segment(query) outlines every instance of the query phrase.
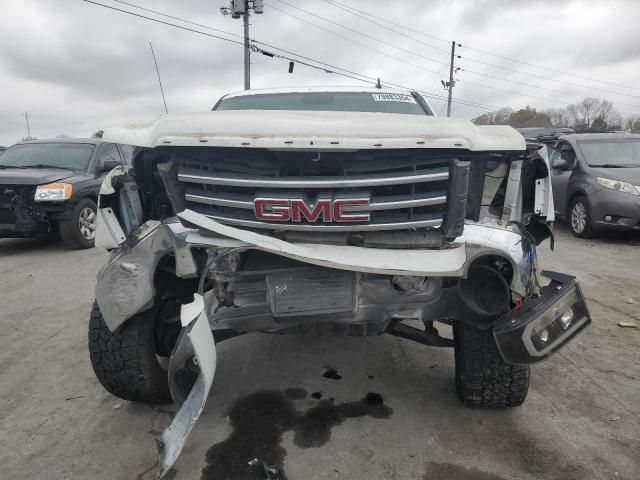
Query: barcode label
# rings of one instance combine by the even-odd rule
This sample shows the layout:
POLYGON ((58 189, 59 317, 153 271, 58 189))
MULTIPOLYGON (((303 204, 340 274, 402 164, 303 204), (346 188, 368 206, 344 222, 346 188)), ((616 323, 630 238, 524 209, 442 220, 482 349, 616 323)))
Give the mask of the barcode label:
POLYGON ((400 102, 411 103, 416 104, 417 103, 414 97, 410 95, 388 93, 380 94, 374 93, 376 94, 372 94, 374 101, 379 102, 400 102))

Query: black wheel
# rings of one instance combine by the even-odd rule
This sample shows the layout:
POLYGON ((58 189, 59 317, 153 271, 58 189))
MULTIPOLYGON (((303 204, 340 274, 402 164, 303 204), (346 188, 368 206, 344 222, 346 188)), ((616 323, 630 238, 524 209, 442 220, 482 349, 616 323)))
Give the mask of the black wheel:
POLYGON ((529 366, 518 366, 507 364, 500 355, 491 330, 483 331, 470 326, 457 323, 454 327, 456 389, 459 397, 465 405, 476 407, 490 407, 499 408, 519 406, 525 401, 529 386, 530 370, 529 366))
POLYGON ((569 221, 571 230, 574 236, 582 238, 588 238, 593 236, 593 230, 591 226, 591 220, 588 202, 585 197, 580 196, 573 199, 570 206, 569 215, 569 221))
POLYGON ((95 301, 90 316, 88 340, 91 364, 98 379, 105 389, 114 395, 125 400, 158 404, 171 402, 167 373, 163 365, 170 354, 181 328, 179 321, 166 322, 172 318, 167 313, 174 313, 178 304, 173 300, 161 308, 155 307, 128 320, 114 332, 110 332, 95 301))
POLYGON ((73 208, 71 214, 71 219, 59 222, 59 230, 64 243, 69 249, 85 249, 94 247, 97 213, 97 208, 95 202, 87 197, 79 201, 73 208))

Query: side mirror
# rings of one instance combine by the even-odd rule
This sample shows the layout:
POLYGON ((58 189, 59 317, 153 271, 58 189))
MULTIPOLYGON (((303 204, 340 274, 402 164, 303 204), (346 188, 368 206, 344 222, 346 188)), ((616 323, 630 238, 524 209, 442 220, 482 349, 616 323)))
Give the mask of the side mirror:
POLYGON ((553 162, 552 167, 553 169, 566 171, 570 170, 570 166, 566 159, 558 158, 553 162))
POLYGON ((112 158, 108 158, 110 159, 105 160, 100 167, 101 172, 108 172, 119 166, 121 166, 121 162, 112 158))

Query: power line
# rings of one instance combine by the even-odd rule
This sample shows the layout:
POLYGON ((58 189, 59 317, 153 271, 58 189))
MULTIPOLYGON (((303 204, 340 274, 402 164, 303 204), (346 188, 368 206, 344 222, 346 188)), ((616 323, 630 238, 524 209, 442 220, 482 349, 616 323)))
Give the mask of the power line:
MULTIPOLYGON (((111 0, 112 2, 121 4, 125 5, 144 11, 175 20, 176 20, 213 31, 215 31, 239 38, 244 39, 243 35, 238 34, 215 28, 202 24, 190 21, 187 21, 179 17, 174 16, 151 9, 147 8, 131 3, 121 0, 111 0)), ((95 3, 94 1, 89 3, 95 3)))
MULTIPOLYGON (((601 80, 590 77, 583 76, 555 69, 534 64, 524 61, 500 55, 483 50, 463 45, 464 48, 484 54, 510 61, 523 64, 529 66, 554 72, 577 78, 623 88, 640 91, 640 88, 630 86, 601 80)), ((583 88, 589 88, 588 86, 583 88)))
POLYGON ((542 100, 548 102, 555 103, 559 103, 568 105, 572 103, 555 99, 551 99, 547 98, 523 93, 498 87, 492 85, 488 85, 467 80, 459 80, 458 78, 457 82, 462 82, 468 84, 505 92, 513 94, 542 100))
MULTIPOLYGON (((293 58, 277 55, 278 57, 287 59, 304 65, 348 78, 363 82, 370 83, 377 81, 377 78, 372 77, 316 60, 267 43, 252 39, 252 43, 265 46, 293 56, 293 58), (301 61, 300 59, 306 60, 329 68, 324 68, 301 61)), ((180 25, 139 14, 126 10, 103 4, 93 0, 80 0, 82 1, 143 19, 162 24, 194 33, 240 45, 244 45, 243 42, 233 40, 218 36, 180 25)), ((386 85, 410 91, 415 91, 422 94, 428 98, 444 99, 445 97, 431 94, 417 89, 385 81, 386 85)), ((454 100, 455 103, 485 110, 490 109, 498 109, 493 105, 488 105, 462 99, 454 100)), ((148 11, 168 18, 170 16, 161 12, 145 9, 148 11)), ((196 23, 188 20, 177 17, 172 17, 182 22, 192 24, 196 23)), ((265 52, 260 49, 261 53, 275 57, 276 55, 269 52, 265 52)), ((127 4, 135 8, 140 8, 135 4, 127 4)), ((213 27, 202 26, 205 28, 211 28, 213 27)))
MULTIPOLYGON (((426 71, 430 73, 437 74, 437 72, 422 66, 392 55, 357 41, 333 31, 325 28, 317 24, 290 13, 271 4, 268 4, 269 7, 286 15, 313 26, 321 30, 355 44, 372 51, 410 66, 426 71)), ((441 63, 427 57, 421 57, 440 64, 441 63)), ((412 54, 415 54, 412 52, 407 50, 401 49, 412 54)), ((422 55, 416 55, 420 57, 422 55)))
POLYGON ((193 29, 150 17, 139 14, 107 5, 91 0, 80 0, 82 1, 109 9, 158 23, 189 31, 228 42, 240 45, 244 45, 244 43, 242 42, 203 32, 193 29))
MULTIPOLYGON (((266 51, 258 47, 254 47, 254 51, 260 52, 269 57, 281 58, 292 61, 329 73, 343 76, 368 83, 376 82, 379 80, 383 84, 405 90, 419 93, 428 98, 433 98, 439 100, 447 100, 447 97, 438 95, 411 87, 379 79, 329 64, 276 47, 270 46, 276 50, 288 53, 291 57, 266 51), (299 58, 314 62, 323 66, 314 65, 300 61, 299 58), (348 74, 341 73, 346 71, 348 74)), ((457 99, 452 102, 468 106, 485 109, 498 109, 499 107, 462 99, 457 99)), ((253 40, 255 44, 262 44, 261 42, 253 40)))
POLYGON ((562 80, 558 80, 548 77, 527 72, 522 72, 516 69, 497 65, 464 56, 460 56, 461 59, 491 67, 524 75, 545 80, 563 84, 604 93, 634 98, 640 98, 640 96, 621 93, 609 90, 602 89, 595 87, 591 87, 571 82, 567 82, 562 80))
MULTIPOLYGON (((322 0, 325 2, 335 7, 346 11, 373 23, 395 32, 401 35, 406 36, 405 34, 400 33, 385 26, 376 23, 369 19, 352 12, 354 11, 369 17, 375 18, 384 22, 427 37, 450 44, 452 40, 446 39, 412 29, 401 24, 395 23, 389 20, 381 18, 362 10, 360 10, 352 6, 344 4, 334 0, 322 0)), ((440 49, 429 44, 424 44, 438 50, 448 53, 448 50, 440 49)), ((412 36, 407 38, 413 38, 412 36)))
MULTIPOLYGON (((534 88, 560 94, 576 96, 584 99, 584 95, 580 94, 564 91, 552 89, 532 84, 517 81, 492 75, 474 71, 462 68, 461 71, 470 73, 488 78, 494 79, 505 82, 534 88)), ((613 103, 636 108, 640 108, 640 105, 631 104, 620 102, 616 100, 611 103, 613 103)))
MULTIPOLYGON (((640 91, 640 88, 633 87, 626 85, 600 80, 534 64, 524 61, 492 53, 485 50, 478 49, 468 46, 463 43, 461 47, 466 49, 529 66, 595 82, 633 90, 640 91)), ((373 23, 388 29, 390 29, 363 16, 365 15, 418 34, 444 42, 449 42, 451 41, 439 37, 422 32, 374 15, 370 13, 339 2, 335 0, 322 0, 327 3, 373 23), (355 14, 354 11, 359 13, 363 15, 355 14)), ((515 69, 482 61, 472 57, 460 56, 466 60, 492 67, 554 82, 572 86, 616 95, 636 98, 640 97, 623 93, 606 90, 556 79, 527 72, 522 72, 515 69)), ((430 47, 436 48, 410 36, 404 35, 430 47)), ((391 29, 390 30, 403 35, 399 32, 391 29)))
MULTIPOLYGON (((273 5, 270 5, 271 8, 324 31, 354 43, 363 47, 407 64, 430 72, 438 75, 438 72, 433 71, 390 55, 386 53, 368 46, 325 28, 318 25, 310 21, 285 11, 273 5)), ((279 2, 328 22, 372 39, 376 40, 375 38, 348 27, 346 27, 307 10, 294 6, 283 0, 276 0, 279 2)), ((535 85, 519 82, 503 79, 499 77, 492 77, 499 80, 503 80, 508 82, 559 93, 567 93, 559 91, 548 89, 544 87, 538 87, 535 85)), ((512 93, 512 91, 501 89, 497 87, 488 86, 483 84, 468 81, 467 83, 486 88, 506 91, 512 93)), ((382 42, 393 47, 417 56, 421 57, 421 55, 386 42, 382 42)), ((523 94, 521 95, 542 99, 546 101, 554 102, 555 100, 523 94)), ((568 104, 571 102, 564 102, 558 99, 558 103, 568 104)), ((437 62, 441 65, 449 65, 442 62, 437 62)), ((490 76, 484 74, 478 73, 479 75, 490 76)), ((330 3, 332 0, 325 0, 330 3)))
MULTIPOLYGON (((296 6, 283 0, 276 0, 278 2, 317 18, 334 25, 385 45, 402 51, 440 65, 449 65, 446 63, 403 48, 375 37, 362 32, 358 30, 333 21, 313 12, 296 6)), ((276 8, 275 6, 271 5, 271 8, 276 8)), ((445 49, 441 51, 448 53, 445 49)), ((277 10, 283 12, 283 10, 277 10)), ((300 19, 299 17, 294 17, 300 19)))

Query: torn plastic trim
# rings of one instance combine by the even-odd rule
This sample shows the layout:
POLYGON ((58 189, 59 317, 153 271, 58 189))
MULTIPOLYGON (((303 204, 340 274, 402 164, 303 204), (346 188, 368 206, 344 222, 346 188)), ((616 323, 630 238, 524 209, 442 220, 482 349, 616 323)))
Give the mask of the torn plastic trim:
POLYGON ((552 185, 550 173, 550 164, 548 158, 547 148, 545 147, 535 152, 538 154, 532 158, 536 161, 544 163, 547 173, 546 177, 542 178, 536 180, 534 207, 534 213, 546 219, 547 222, 553 222, 555 219, 555 214, 553 196, 552 185))
POLYGON ((183 331, 170 358, 169 369, 169 384, 172 397, 180 407, 172 422, 156 440, 159 456, 158 479, 162 478, 174 464, 181 452, 188 437, 200 416, 205 406, 215 373, 217 361, 214 337, 209 326, 209 322, 203 308, 204 305, 200 296, 196 296, 194 303, 183 306, 181 317, 183 325, 188 318, 194 317, 183 331), (198 366, 199 374, 185 398, 186 390, 183 380, 179 377, 186 371, 193 371, 192 366, 198 366))
POLYGON ((104 176, 102 181, 98 199, 98 206, 95 245, 100 248, 111 250, 116 248, 125 241, 126 236, 124 231, 112 208, 107 207, 103 207, 103 197, 117 193, 113 186, 113 179, 117 177, 126 175, 127 171, 123 166, 117 166, 104 176))

